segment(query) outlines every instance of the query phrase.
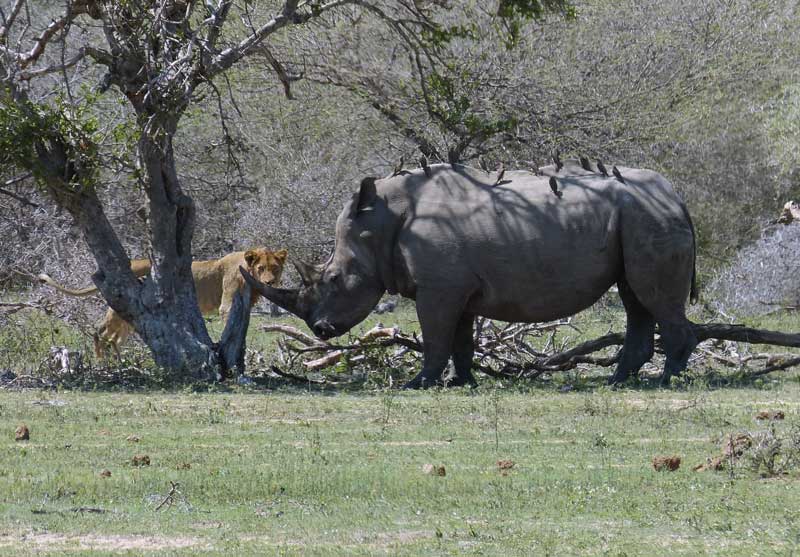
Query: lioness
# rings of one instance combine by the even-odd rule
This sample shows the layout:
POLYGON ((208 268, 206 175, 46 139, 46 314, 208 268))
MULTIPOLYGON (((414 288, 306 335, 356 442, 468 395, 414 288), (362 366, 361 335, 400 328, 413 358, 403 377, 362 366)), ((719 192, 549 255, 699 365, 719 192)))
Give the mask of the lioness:
MULTIPOLYGON (((222 322, 226 323, 234 295, 244 287, 244 281, 239 271, 239 266, 243 266, 252 274, 265 283, 275 285, 279 284, 288 252, 284 249, 273 252, 262 247, 242 252, 233 252, 219 259, 193 262, 192 268, 199 308, 203 314, 208 314, 218 309, 222 322)), ((105 358, 105 348, 108 343, 116 350, 127 338, 133 330, 132 326, 110 307, 94 335, 94 346, 96 358, 101 359, 105 358)), ((96 287, 73 290, 63 286, 46 274, 41 274, 37 277, 45 283, 68 295, 80 297, 90 296, 98 291, 96 287)), ((131 269, 138 278, 150 273, 150 260, 131 260, 131 269)), ((253 290, 251 297, 251 307, 259 300, 259 294, 253 290)))

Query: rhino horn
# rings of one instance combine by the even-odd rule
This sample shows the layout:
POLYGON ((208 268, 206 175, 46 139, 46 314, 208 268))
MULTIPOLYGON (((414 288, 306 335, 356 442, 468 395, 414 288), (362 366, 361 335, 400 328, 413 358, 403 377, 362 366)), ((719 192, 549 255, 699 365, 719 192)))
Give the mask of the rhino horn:
POLYGON ((254 290, 267 299, 304 320, 306 316, 306 312, 301 310, 298 298, 299 296, 299 289, 294 289, 274 288, 254 278, 247 270, 240 266, 239 269, 246 283, 254 290))
POLYGON ((319 281, 321 278, 321 270, 316 266, 307 263, 301 260, 294 260, 292 263, 299 274, 304 284, 309 285, 319 281))

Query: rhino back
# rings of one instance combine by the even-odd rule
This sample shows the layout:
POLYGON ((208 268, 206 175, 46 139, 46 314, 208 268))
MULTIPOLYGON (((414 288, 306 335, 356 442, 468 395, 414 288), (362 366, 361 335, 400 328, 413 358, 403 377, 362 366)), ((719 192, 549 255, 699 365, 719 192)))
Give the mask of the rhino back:
POLYGON ((395 209, 405 215, 403 228, 397 238, 397 245, 410 281, 418 288, 462 289, 470 293, 468 309, 482 315, 509 320, 540 321, 574 313, 594 303, 621 275, 620 223, 627 212, 639 213, 635 220, 654 228, 672 226, 674 217, 680 213, 680 203, 668 182, 656 173, 627 169, 630 179, 626 185, 590 172, 558 176, 559 198, 551 190, 547 178, 522 171, 507 171, 502 184, 494 185, 494 175, 461 166, 435 165, 430 180, 418 172, 381 184, 380 190, 395 209))

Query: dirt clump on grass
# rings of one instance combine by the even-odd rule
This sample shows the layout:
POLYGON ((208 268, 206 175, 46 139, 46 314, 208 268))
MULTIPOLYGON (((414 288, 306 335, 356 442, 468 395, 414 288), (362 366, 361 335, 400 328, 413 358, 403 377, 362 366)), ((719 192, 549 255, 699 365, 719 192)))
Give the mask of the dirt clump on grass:
POLYGON ((515 461, 508 459, 501 459, 496 462, 497 466, 500 470, 508 470, 512 469, 515 465, 515 461))
POLYGON ((446 471, 445 466, 441 465, 428 464, 423 464, 422 469, 423 473, 428 475, 441 476, 441 477, 446 476, 446 471))
POLYGON ((775 411, 769 410, 762 410, 757 413, 755 417, 756 420, 784 420, 785 416, 784 412, 779 410, 775 411))
POLYGON ((132 465, 137 467, 146 466, 150 466, 150 457, 147 455, 141 454, 143 455, 134 455, 132 459, 132 465))
POLYGON ((15 433, 15 441, 26 441, 30 439, 30 431, 26 424, 22 424, 16 428, 15 433))
POLYGON ((681 462, 681 457, 676 455, 672 455, 668 456, 655 456, 652 461, 653 468, 657 471, 675 471, 679 469, 681 462))
POLYGON ((497 460, 496 464, 501 475, 504 476, 508 476, 515 465, 515 461, 508 459, 501 459, 497 460))

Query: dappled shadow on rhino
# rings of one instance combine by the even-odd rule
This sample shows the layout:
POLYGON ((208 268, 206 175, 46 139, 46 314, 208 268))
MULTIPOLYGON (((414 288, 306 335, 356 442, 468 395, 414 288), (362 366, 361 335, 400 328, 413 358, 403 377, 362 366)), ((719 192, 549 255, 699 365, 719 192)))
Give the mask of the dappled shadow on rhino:
POLYGON ((302 318, 318 337, 326 339, 343 334, 366 318, 385 291, 415 299, 424 341, 424 363, 421 371, 405 387, 476 384, 471 371, 473 355, 473 325, 475 316, 515 322, 541 322, 566 317, 591 306, 616 283, 628 317, 625 340, 612 383, 624 381, 654 355, 654 327, 658 323, 666 356, 662 385, 684 369, 697 340, 685 313, 686 299, 695 295, 695 237, 687 209, 664 176, 649 170, 615 167, 622 180, 568 161, 562 166, 541 167, 538 175, 523 171, 505 171, 502 184, 490 173, 460 165, 440 164, 382 179, 366 178, 337 219, 334 251, 323 265, 295 262, 303 283, 301 289, 276 289, 255 280, 243 270, 246 280, 262 295, 302 318), (441 376, 451 355, 455 372, 445 379, 441 376))

